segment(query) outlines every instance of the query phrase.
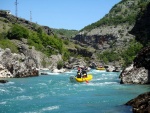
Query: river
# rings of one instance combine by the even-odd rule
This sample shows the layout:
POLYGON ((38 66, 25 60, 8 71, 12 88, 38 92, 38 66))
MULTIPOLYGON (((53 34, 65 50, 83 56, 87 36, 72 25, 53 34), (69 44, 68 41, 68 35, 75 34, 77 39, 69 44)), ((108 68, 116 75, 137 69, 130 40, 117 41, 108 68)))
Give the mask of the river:
POLYGON ((49 73, 49 75, 42 75, 38 77, 20 78, 10 78, 8 83, 4 84, 0 84, 0 112, 3 113, 132 113, 131 107, 122 105, 131 99, 137 96, 142 93, 150 91, 150 85, 126 85, 120 84, 119 75, 121 73, 113 72, 105 72, 97 70, 91 70, 89 73, 93 75, 93 79, 87 83, 70 83, 69 77, 76 74, 76 70, 71 70, 70 72, 60 73, 61 74, 55 73, 49 73))

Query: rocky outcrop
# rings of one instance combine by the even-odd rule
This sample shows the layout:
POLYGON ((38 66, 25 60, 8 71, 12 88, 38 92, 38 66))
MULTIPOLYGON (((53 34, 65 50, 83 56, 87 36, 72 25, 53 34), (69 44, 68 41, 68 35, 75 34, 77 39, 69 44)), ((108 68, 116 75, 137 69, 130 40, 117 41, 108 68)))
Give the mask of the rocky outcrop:
POLYGON ((150 92, 148 92, 143 94, 142 94, 135 98, 126 103, 125 105, 129 105, 132 106, 132 112, 135 113, 150 113, 150 92))
MULTIPOLYGON (((130 40, 129 39, 133 38, 133 36, 132 36, 128 34, 129 35, 122 37, 124 38, 120 37, 120 36, 118 32, 119 31, 110 32, 109 34, 108 32, 102 33, 104 29, 105 28, 101 27, 96 29, 98 32, 95 32, 95 34, 92 32, 94 32, 93 30, 89 32, 85 33, 86 32, 81 32, 72 39, 79 41, 77 42, 83 43, 87 45, 89 45, 95 48, 96 49, 100 50, 104 50, 110 48, 112 48, 114 45, 118 47, 124 47, 126 42, 130 40), (99 32, 100 30, 102 32, 99 32), (115 33, 116 32, 116 35, 115 33)), ((112 31, 112 28, 109 28, 109 26, 105 26, 108 27, 107 31, 110 31, 108 30, 112 31)), ((119 30, 118 28, 117 30, 119 30)))
POLYGON ((38 76, 38 71, 36 69, 36 63, 34 59, 28 56, 26 56, 22 54, 11 53, 10 49, 6 48, 8 49, 3 50, 2 48, 0 51, 0 56, 1 72, 0 70, 1 75, 0 77, 6 77, 4 78, 13 77, 23 77, 38 76))
POLYGON ((120 79, 121 79, 120 83, 123 84, 147 84, 148 82, 148 70, 147 70, 144 68, 143 67, 139 68, 133 67, 133 64, 123 70, 121 74, 120 75, 120 79))

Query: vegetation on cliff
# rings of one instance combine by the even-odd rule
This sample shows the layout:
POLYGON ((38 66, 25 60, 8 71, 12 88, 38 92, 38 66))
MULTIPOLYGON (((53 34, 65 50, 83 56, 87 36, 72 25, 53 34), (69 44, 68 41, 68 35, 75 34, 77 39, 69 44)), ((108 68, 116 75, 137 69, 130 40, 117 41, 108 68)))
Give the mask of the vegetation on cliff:
POLYGON ((119 61, 122 66, 124 67, 132 63, 134 58, 135 58, 136 54, 141 50, 142 46, 143 45, 134 40, 131 40, 128 48, 126 48, 126 49, 119 52, 117 52, 114 50, 107 50, 102 53, 98 53, 97 55, 99 59, 100 60, 107 64, 109 62, 119 61))
POLYGON ((12 26, 12 27, 7 34, 7 38, 10 39, 14 39, 21 40, 21 38, 26 38, 28 41, 29 46, 34 46, 37 50, 42 51, 46 54, 49 55, 57 53, 62 53, 63 49, 63 44, 62 40, 55 35, 54 36, 52 35, 50 36, 43 32, 41 28, 39 27, 37 32, 36 32, 29 30, 26 28, 20 25, 16 24, 12 26))
POLYGON ((110 11, 110 12, 103 17, 103 18, 96 22, 84 27, 82 30, 87 30, 89 31, 95 28, 105 25, 116 25, 125 23, 129 25, 132 24, 134 24, 136 20, 136 16, 142 11, 140 10, 144 10, 149 2, 149 0, 135 0, 137 1, 129 0, 122 0, 121 2, 115 5, 114 6, 110 11))

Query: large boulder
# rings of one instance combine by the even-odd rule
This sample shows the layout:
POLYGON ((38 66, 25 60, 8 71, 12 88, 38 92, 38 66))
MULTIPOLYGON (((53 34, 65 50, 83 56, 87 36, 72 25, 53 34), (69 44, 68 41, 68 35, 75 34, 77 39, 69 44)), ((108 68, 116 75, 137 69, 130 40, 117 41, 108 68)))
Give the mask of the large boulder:
POLYGON ((120 75, 120 79, 121 79, 120 83, 123 84, 147 84, 148 82, 148 70, 147 70, 144 68, 143 67, 139 68, 133 67, 133 64, 131 65, 125 69, 124 69, 120 75))

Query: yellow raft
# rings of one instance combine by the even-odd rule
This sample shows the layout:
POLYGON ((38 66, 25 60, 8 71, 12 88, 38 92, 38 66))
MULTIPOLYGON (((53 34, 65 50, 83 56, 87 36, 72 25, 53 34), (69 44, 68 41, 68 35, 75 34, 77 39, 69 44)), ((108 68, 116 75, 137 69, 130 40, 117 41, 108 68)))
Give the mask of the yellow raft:
POLYGON ((87 82, 91 80, 92 80, 93 77, 92 74, 88 74, 87 77, 83 78, 85 77, 78 78, 74 76, 70 76, 70 81, 73 82, 87 82))
POLYGON ((96 70, 105 70, 105 68, 101 67, 97 67, 96 70))

